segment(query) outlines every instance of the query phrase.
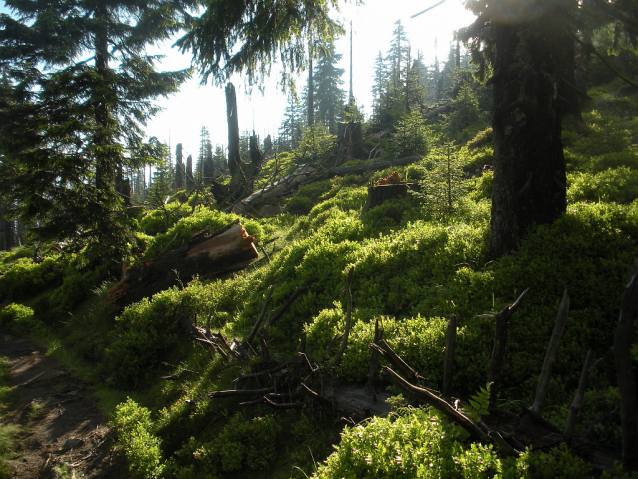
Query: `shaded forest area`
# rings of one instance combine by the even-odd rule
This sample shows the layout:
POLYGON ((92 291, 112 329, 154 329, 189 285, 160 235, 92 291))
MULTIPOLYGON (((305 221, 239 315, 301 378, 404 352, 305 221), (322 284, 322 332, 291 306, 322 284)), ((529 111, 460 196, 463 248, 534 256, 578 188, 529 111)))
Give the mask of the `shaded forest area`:
MULTIPOLYGON (((513 12, 505 2, 469 1, 477 22, 460 31, 446 61, 427 66, 411 49, 400 22, 375 67, 373 116, 362 117, 352 87, 346 96, 331 38, 347 32, 331 19, 328 4, 301 0, 290 2, 208 2, 196 17, 189 2, 113 3, 113 9, 78 1, 44 6, 37 2, 7 2, 16 15, 1 17, 0 148, 4 205, 0 327, 33 337, 95 388, 111 421, 118 453, 134 478, 301 477, 635 477, 638 434, 635 321, 638 244, 638 52, 635 44, 638 9, 631 1, 537 2, 513 12), (179 144, 173 162, 165 144, 143 138, 143 123, 153 112, 153 99, 174 92, 190 72, 157 72, 144 47, 180 32, 179 48, 192 54, 197 74, 226 88, 229 146, 214 148, 204 128, 199 158, 185 157, 179 144), (291 73, 303 67, 308 76, 299 104, 292 98, 278 139, 239 134, 242 116, 228 75, 239 71, 256 83, 276 56, 291 73), (144 185, 149 164, 156 173, 150 185, 144 185), (17 233, 25 244, 13 249, 17 233)), ((73 463, 55 465, 72 475, 73 463)), ((6 434, 19 442, 19 430, 6 434)), ((10 444, 2 459, 12 459, 10 444)))

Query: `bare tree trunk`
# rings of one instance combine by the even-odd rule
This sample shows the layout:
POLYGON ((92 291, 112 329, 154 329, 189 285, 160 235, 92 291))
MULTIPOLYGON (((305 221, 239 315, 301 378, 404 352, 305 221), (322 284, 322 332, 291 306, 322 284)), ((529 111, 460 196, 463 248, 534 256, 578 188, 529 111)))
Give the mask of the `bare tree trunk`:
POLYGON ((193 166, 192 155, 188 155, 186 165, 186 188, 190 191, 195 188, 195 183, 193 175, 193 166))
POLYGON ((478 317, 485 317, 496 318, 494 344, 488 374, 488 382, 492 383, 490 394, 489 404, 490 408, 496 407, 496 400, 499 386, 500 376, 508 334, 508 326, 509 320, 521 303, 522 300, 529 290, 528 287, 519 297, 514 303, 506 307, 497 314, 492 314, 482 315, 478 317))
POLYGON ((308 81, 307 104, 307 119, 308 127, 312 127, 314 124, 314 90, 313 67, 312 50, 312 46, 313 45, 309 44, 309 66, 308 81))

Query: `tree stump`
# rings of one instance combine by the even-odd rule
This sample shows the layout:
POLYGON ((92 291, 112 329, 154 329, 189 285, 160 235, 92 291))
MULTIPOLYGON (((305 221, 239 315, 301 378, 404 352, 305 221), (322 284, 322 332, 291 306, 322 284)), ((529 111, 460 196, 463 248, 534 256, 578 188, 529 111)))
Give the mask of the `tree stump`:
POLYGON ((408 190, 408 184, 402 181, 399 177, 396 171, 389 176, 381 179, 375 182, 374 185, 368 188, 368 196, 367 201, 363 209, 363 214, 371 209, 382 204, 389 199, 406 197, 408 190))

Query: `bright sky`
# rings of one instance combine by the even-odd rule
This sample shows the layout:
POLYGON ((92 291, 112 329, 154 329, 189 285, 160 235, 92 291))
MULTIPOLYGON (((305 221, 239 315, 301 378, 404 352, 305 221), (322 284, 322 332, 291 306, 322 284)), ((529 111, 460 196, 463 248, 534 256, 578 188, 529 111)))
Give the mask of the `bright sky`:
MULTIPOLYGON (((419 49, 424 56, 425 65, 433 63, 436 54, 440 61, 446 61, 454 30, 469 25, 475 17, 463 7, 460 0, 448 0, 430 11, 413 19, 411 16, 439 2, 441 0, 365 0, 365 5, 356 6, 354 0, 347 3, 341 2, 341 17, 346 25, 352 19, 353 29, 353 72, 354 94, 358 105, 362 105, 365 116, 370 115, 372 98, 371 91, 375 60, 380 50, 384 56, 389 49, 396 20, 401 20, 411 43, 413 56, 419 49), (439 47, 435 52, 436 41, 439 47)), ((176 144, 181 142, 187 154, 192 154, 195 160, 198 155, 201 126, 206 126, 209 130, 213 144, 227 145, 226 107, 224 89, 209 85, 201 87, 199 78, 194 78, 182 87, 181 91, 160 103, 165 109, 148 124, 147 133, 166 143, 170 143, 173 156, 176 144)), ((237 90, 238 112, 240 132, 255 130, 262 140, 270 133, 274 139, 278 134, 287 102, 287 96, 282 94, 275 78, 268 80, 263 96, 256 88, 249 97, 241 78, 237 77, 232 80, 237 90)), ((339 66, 345 70, 343 88, 347 94, 349 78, 349 35, 337 41, 337 51, 343 55, 342 62, 339 66)), ((177 52, 167 51, 171 61, 166 63, 166 69, 187 68, 191 61, 177 52)), ((305 75, 299 81, 299 92, 303 88, 305 75)))
MULTIPOLYGON (((350 0, 346 3, 342 0, 339 17, 346 26, 351 20, 354 32, 353 45, 354 52, 353 71, 354 93, 358 105, 362 105, 364 114, 368 116, 371 112, 371 92, 375 60, 380 50, 384 56, 389 49, 396 21, 401 20, 411 43, 413 55, 421 50, 426 65, 433 63, 436 54, 441 62, 446 60, 454 30, 470 24, 475 17, 463 7, 460 0, 448 0, 424 14, 412 19, 411 16, 436 4, 441 0, 364 0, 366 4, 357 6, 355 0, 350 0)), ((150 121, 146 131, 149 136, 155 136, 161 141, 170 144, 172 157, 177 143, 182 143, 186 154, 192 154, 195 160, 198 156, 201 127, 206 126, 210 132, 212 143, 227 146, 226 106, 223 87, 201 86, 199 78, 193 78, 182 86, 180 92, 158 102, 165 109, 150 121)), ((232 78, 237 90, 240 132, 255 130, 262 140, 270 133, 274 139, 278 134, 287 102, 287 96, 282 94, 275 78, 267 79, 263 96, 256 88, 250 97, 241 78, 232 78)), ((160 69, 177 70, 190 67, 190 58, 167 46, 159 52, 167 56, 160 69)), ((337 41, 337 51, 344 56, 339 66, 344 69, 344 90, 348 92, 349 70, 349 34, 337 41)), ((3 0, 0 4, 0 12, 7 12, 3 0)), ((299 91, 303 89, 304 79, 299 79, 299 91)))

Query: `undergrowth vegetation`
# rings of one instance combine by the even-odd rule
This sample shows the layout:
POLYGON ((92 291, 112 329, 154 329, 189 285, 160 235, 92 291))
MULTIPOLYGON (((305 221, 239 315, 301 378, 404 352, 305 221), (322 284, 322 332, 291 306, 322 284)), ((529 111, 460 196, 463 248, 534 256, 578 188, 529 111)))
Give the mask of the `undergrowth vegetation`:
MULTIPOLYGON (((597 358, 579 425, 581 433, 595 418, 614 409, 618 401, 611 348, 619 309, 619 299, 633 260, 638 257, 638 150, 633 133, 636 120, 617 120, 608 112, 614 100, 601 93, 595 95, 597 108, 584 115, 585 125, 564 132, 568 167, 568 210, 558 222, 531 230, 519 249, 496 261, 488 257, 491 173, 465 180, 460 169, 489 163, 491 148, 428 144, 432 153, 417 164, 396 169, 400 176, 420 185, 416 193, 362 212, 369 184, 394 170, 329 179, 303 186, 287 202, 284 215, 268 219, 240 219, 247 231, 263 244, 268 256, 231 275, 189 281, 116 312, 105 299, 106 291, 115 279, 108 271, 83 268, 83 252, 47 255, 41 263, 15 253, 1 258, 0 296, 4 301, 0 324, 24 333, 36 330, 58 338, 72 360, 91 365, 85 374, 127 399, 113 413, 113 423, 133 477, 215 478, 220 477, 273 478, 294 477, 345 478, 386 477, 515 477, 519 478, 584 477, 593 474, 589 466, 562 447, 543 452, 528 450, 519 458, 504 458, 489 446, 472 443, 464 432, 430 409, 400 408, 386 418, 376 417, 344 430, 327 409, 307 406, 300 410, 278 411, 265 406, 241 407, 235 399, 210 399, 210 391, 234 388, 233 379, 265 365, 239 360, 228 362, 191 339, 182 324, 191 323, 229 338, 246 338, 274 286, 269 312, 278 310, 300 287, 306 288, 269 330, 269 350, 274 360, 296 359, 302 334, 310 363, 330 368, 334 362, 333 338, 344 332, 347 305, 342 289, 348 271, 352 268, 353 327, 336 375, 340 384, 362 385, 367 379, 375 323, 379 322, 389 343, 435 390, 441 387, 446 324, 452 314, 458 318, 454 396, 467 399, 485 386, 494 333, 494 320, 484 315, 510 305, 527 287, 531 290, 511 321, 498 405, 514 412, 530 406, 563 290, 572 298, 569 318, 552 379, 547 418, 560 427, 564 422, 587 348, 593 348, 597 358)), ((145 259, 153 259, 184 244, 195 231, 219 229, 239 217, 203 206, 169 204, 142 217, 137 239, 146 244, 145 259)), ((618 446, 618 425, 610 420, 595 429, 597 441, 618 446)))

